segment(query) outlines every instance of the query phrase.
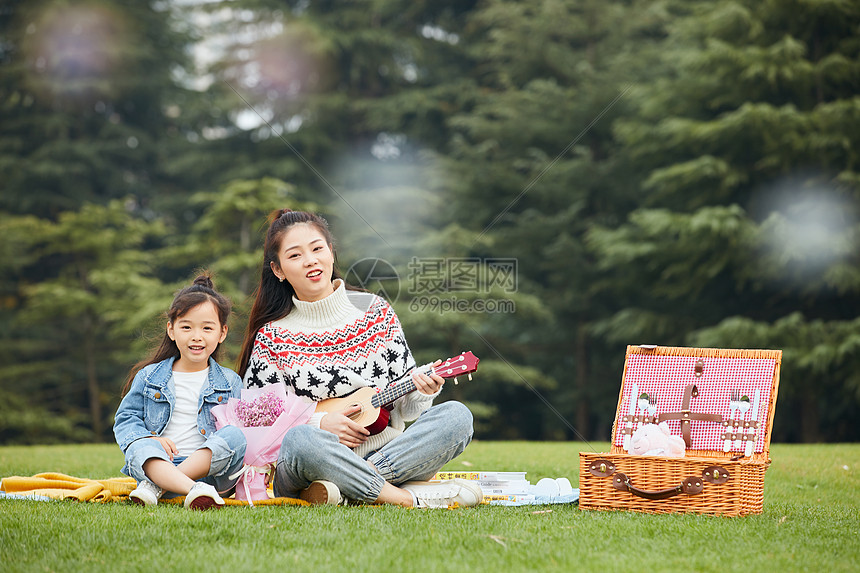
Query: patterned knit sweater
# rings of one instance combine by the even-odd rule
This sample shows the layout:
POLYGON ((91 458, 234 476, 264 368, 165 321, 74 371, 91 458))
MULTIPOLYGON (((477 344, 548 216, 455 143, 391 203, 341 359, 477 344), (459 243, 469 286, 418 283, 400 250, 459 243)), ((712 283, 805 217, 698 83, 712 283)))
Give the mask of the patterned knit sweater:
MULTIPOLYGON (((288 392, 310 401, 345 396, 364 386, 382 388, 410 377, 415 363, 404 336, 398 318, 389 304, 383 299, 370 293, 347 291, 342 281, 336 279, 334 293, 319 301, 309 303, 293 298, 294 308, 286 317, 266 324, 257 333, 244 382, 246 388, 261 387, 271 384, 285 384, 288 392)), ((437 394, 431 396, 414 391, 394 402, 388 427, 354 449, 362 457, 383 446, 404 430, 406 421, 414 420, 429 407, 437 394)), ((324 413, 314 414, 308 423, 318 426, 324 413)))

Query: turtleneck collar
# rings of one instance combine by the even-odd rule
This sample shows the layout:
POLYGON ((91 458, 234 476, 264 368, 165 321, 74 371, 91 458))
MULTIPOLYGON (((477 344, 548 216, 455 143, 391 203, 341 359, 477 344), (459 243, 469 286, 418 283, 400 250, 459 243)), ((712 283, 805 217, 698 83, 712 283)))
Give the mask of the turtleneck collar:
POLYGON ((321 329, 340 326, 355 316, 357 309, 347 298, 345 285, 341 279, 335 279, 333 283, 334 289, 333 293, 318 301, 310 302, 305 302, 293 297, 294 309, 285 317, 290 321, 315 329, 321 329))

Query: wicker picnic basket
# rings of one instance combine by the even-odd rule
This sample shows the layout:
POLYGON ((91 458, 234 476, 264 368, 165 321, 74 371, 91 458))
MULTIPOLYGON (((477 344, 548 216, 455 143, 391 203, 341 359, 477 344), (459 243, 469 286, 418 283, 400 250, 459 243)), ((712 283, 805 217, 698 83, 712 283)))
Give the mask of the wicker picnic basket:
POLYGON ((769 447, 779 380, 782 351, 692 348, 648 346, 628 346, 624 371, 609 453, 580 452, 580 509, 627 510, 654 513, 699 513, 738 516, 762 513, 764 474, 770 463, 769 447), (683 436, 687 447, 684 458, 628 454, 630 436, 642 424, 664 422, 669 425, 671 434, 683 436))

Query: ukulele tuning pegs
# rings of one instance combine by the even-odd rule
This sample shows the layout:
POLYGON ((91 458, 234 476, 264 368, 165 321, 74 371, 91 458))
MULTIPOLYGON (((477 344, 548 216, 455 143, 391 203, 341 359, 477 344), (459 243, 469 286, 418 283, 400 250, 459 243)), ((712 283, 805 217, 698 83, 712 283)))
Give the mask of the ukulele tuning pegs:
POLYGON ((470 380, 472 380, 472 376, 470 372, 468 375, 468 380, 472 381, 470 380))
POLYGON ((456 385, 458 384, 458 380, 457 377, 454 377, 454 384, 456 385))

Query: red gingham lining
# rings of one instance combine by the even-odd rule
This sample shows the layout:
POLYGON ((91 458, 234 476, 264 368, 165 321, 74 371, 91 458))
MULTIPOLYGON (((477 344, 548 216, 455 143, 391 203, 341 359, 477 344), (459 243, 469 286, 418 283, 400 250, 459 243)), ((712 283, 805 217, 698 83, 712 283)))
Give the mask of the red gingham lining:
MULTIPOLYGON (((623 396, 619 412, 614 445, 622 448, 624 423, 620 422, 620 417, 629 413, 629 398, 634 383, 638 384, 639 395, 644 392, 656 398, 657 414, 681 410, 684 389, 689 384, 695 384, 700 394, 691 400, 691 412, 722 414, 725 418, 730 415, 730 394, 733 389, 749 397, 751 406, 744 419, 751 420, 756 414, 752 407, 757 389, 761 390, 760 405, 757 413, 759 424, 754 451, 760 453, 764 448, 764 435, 768 415, 767 411, 776 363, 774 359, 700 357, 691 356, 653 356, 633 354, 627 356, 627 370, 623 386, 623 396), (704 369, 701 377, 694 377, 695 362, 700 359, 704 361, 704 369)), ((691 449, 723 451, 724 441, 721 436, 727 430, 719 423, 693 420, 691 424, 691 449)), ((672 435, 681 436, 680 421, 667 421, 672 435)), ((732 442, 730 451, 743 452, 746 442, 732 442)), ((644 413, 637 406, 636 415, 644 413)), ((735 417, 740 417, 740 413, 736 410, 735 417)))

